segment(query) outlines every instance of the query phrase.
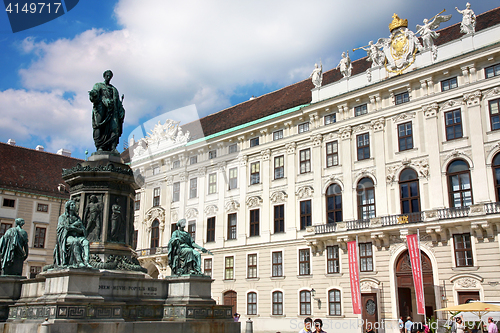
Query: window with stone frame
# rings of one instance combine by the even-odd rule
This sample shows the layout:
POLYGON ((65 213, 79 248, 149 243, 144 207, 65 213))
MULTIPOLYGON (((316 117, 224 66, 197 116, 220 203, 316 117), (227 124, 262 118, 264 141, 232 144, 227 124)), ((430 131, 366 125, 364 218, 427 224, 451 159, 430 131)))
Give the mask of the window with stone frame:
POLYGON ((48 211, 48 204, 38 203, 37 204, 37 212, 42 212, 47 213, 48 211))
POLYGON ((138 230, 134 230, 133 234, 132 243, 132 247, 135 251, 137 249, 138 237, 138 230))
POLYGON ((307 227, 312 225, 312 217, 311 200, 300 201, 300 229, 303 230, 307 227))
POLYGON ((238 152, 237 151, 237 145, 236 143, 234 144, 229 145, 228 149, 228 153, 230 154, 238 152))
POLYGON ((212 277, 212 258, 205 258, 204 261, 204 274, 209 276, 212 277))
POLYGON ((283 293, 280 291, 274 291, 272 294, 272 315, 283 315, 283 293))
POLYGON ((327 188, 326 195, 326 207, 327 223, 335 223, 343 221, 342 210, 342 190, 338 184, 332 184, 327 188))
POLYGON ((279 130, 274 132, 273 133, 273 141, 274 141, 278 140, 283 139, 283 130, 279 130))
POLYGON ((259 137, 254 138, 250 139, 250 147, 258 146, 259 144, 259 137))
POLYGON ((47 227, 42 227, 36 226, 35 228, 35 232, 33 246, 35 248, 45 248, 46 228, 47 227))
POLYGON ((209 189, 208 194, 213 194, 217 193, 217 177, 216 173, 211 173, 213 174, 209 174, 209 183, 208 185, 209 189))
POLYGON ((136 211, 140 210, 141 193, 139 192, 135 194, 134 206, 134 210, 136 211))
POLYGON ((285 232, 284 223, 285 225, 284 214, 284 204, 280 204, 282 205, 278 205, 274 206, 274 233, 280 233, 285 232))
POLYGON ((328 294, 329 308, 329 315, 332 316, 341 316, 341 295, 340 290, 334 289, 330 290, 329 290, 328 294))
POLYGON ((234 168, 229 169, 229 182, 228 187, 229 185, 229 190, 238 188, 237 187, 237 180, 238 170, 236 167, 234 168))
POLYGON ((159 229, 159 221, 156 219, 155 219, 152 224, 151 229, 151 235, 150 248, 155 248, 159 246, 159 234, 160 236, 159 229))
POLYGON ((403 151, 408 150, 413 148, 412 126, 412 122, 405 122, 407 123, 399 124, 398 127, 398 139, 399 151, 403 151))
POLYGON ((250 169, 250 185, 256 184, 260 183, 260 162, 255 162, 251 164, 250 169))
POLYGON ((401 173, 399 179, 400 195, 401 213, 406 214, 420 212, 420 206, 419 185, 418 176, 414 169, 409 168, 405 168, 401 173))
POLYGON ((361 179, 358 183, 357 187, 358 207, 358 219, 365 220, 376 217, 375 204, 375 196, 374 185, 372 179, 367 177, 361 179))
POLYGON ((299 124, 298 127, 298 133, 300 134, 306 132, 310 131, 309 130, 309 122, 307 122, 305 123, 299 124))
POLYGON ((334 141, 326 144, 326 166, 328 167, 337 166, 338 164, 338 141, 334 141))
POLYGON ((441 81, 441 90, 442 92, 450 90, 458 87, 458 84, 457 77, 452 77, 454 78, 451 78, 441 81))
POLYGON ((450 207, 467 207, 473 204, 472 186, 471 181, 469 165, 465 160, 457 159, 450 163, 447 169, 448 186, 449 196, 449 201, 450 207))
POLYGON ((370 157, 370 148, 369 133, 365 133, 363 134, 357 135, 356 139, 357 147, 357 157, 358 161, 371 158, 370 157))
POLYGON ((489 78, 500 75, 500 64, 496 64, 485 68, 485 77, 488 78, 489 78))
POLYGON ((249 254, 247 257, 247 278, 257 278, 257 254, 249 254))
POLYGON ((311 172, 311 163, 310 148, 302 150, 299 152, 300 164, 300 173, 302 174, 311 172))
POLYGON ((188 232, 191 236, 194 242, 195 239, 196 231, 196 221, 194 220, 188 222, 188 232))
POLYGON ((233 280, 234 278, 234 257, 232 256, 227 256, 229 257, 225 257, 225 272, 224 279, 227 280, 233 280))
POLYGON ((472 253, 472 246, 471 237, 470 233, 465 233, 461 234, 453 234, 454 245, 455 261, 456 267, 470 267, 474 266, 473 258, 472 253))
POLYGON ((300 291, 300 315, 311 315, 311 292, 306 290, 302 291, 300 291))
POLYGON ((36 277, 42 270, 42 266, 30 266, 30 277, 28 278, 32 279, 36 278, 36 277))
POLYGON ((180 201, 180 182, 175 182, 174 184, 173 182, 172 193, 172 202, 176 202, 180 201))
POLYGON ((215 217, 209 217, 211 218, 207 218, 207 238, 206 242, 215 242, 215 217))
POLYGON ((310 250, 308 249, 300 249, 299 252, 299 275, 302 276, 306 275, 310 275, 310 250))
POLYGON ((247 295, 247 315, 257 315, 257 294, 254 292, 249 292, 247 295))
POLYGON ((488 102, 489 108, 490 122, 492 132, 493 131, 500 129, 500 99, 494 99, 496 100, 491 100, 488 102))
POLYGON ((494 179, 496 202, 500 202, 500 154, 497 153, 494 157, 492 163, 493 175, 494 179))
POLYGON ((237 214, 235 213, 230 213, 232 214, 228 214, 228 231, 227 238, 228 240, 232 240, 237 238, 237 214))
POLYGON ((333 246, 327 246, 327 273, 329 274, 340 273, 340 266, 339 251, 339 247, 340 246, 337 245, 333 246))
POLYGON ((373 271, 373 259, 372 244, 373 243, 370 242, 366 243, 359 243, 359 248, 360 268, 360 272, 369 272, 373 271))
POLYGON ((259 236, 260 234, 260 229, 259 231, 260 223, 259 219, 260 217, 260 213, 259 209, 253 209, 255 210, 250 210, 250 236, 259 236))
POLYGON ((394 95, 394 101, 396 105, 398 105, 404 103, 411 101, 410 100, 409 92, 405 91, 407 92, 404 92, 397 94, 394 95))
POLYGON ((3 200, 3 207, 15 208, 15 199, 11 199, 5 198, 3 200))
POLYGON ((209 152, 209 159, 213 159, 217 157, 217 152, 216 150, 212 150, 210 151, 209 152))
POLYGON ((153 189, 153 207, 159 206, 160 204, 160 188, 158 187, 153 189))
POLYGON ((9 229, 14 225, 11 223, 7 223, 3 222, 1 223, 0 224, 0 237, 2 237, 8 229, 9 229))
POLYGON ((356 106, 354 109, 355 113, 355 116, 359 116, 362 115, 367 114, 367 104, 363 104, 363 105, 356 106))
POLYGON ((332 124, 336 122, 336 115, 335 113, 333 114, 325 115, 324 118, 324 124, 327 125, 332 124))
POLYGON ((282 251, 274 251, 276 252, 272 252, 272 277, 282 277, 283 275, 283 258, 282 251))
POLYGON ((277 155, 274 159, 274 179, 279 179, 284 178, 284 156, 282 155, 278 156, 277 155))
POLYGON ((446 140, 448 141, 457 139, 463 137, 462 123, 461 116, 461 109, 449 111, 444 113, 445 120, 445 124, 446 140))
POLYGON ((173 161, 172 165, 172 169, 175 169, 180 168, 181 165, 180 160, 177 160, 173 161))
POLYGON ((193 178, 191 179, 190 180, 190 185, 189 198, 196 198, 197 196, 197 178, 193 178))
POLYGON ((191 156, 190 159, 190 165, 196 164, 198 162, 197 159, 197 155, 193 156, 191 156))

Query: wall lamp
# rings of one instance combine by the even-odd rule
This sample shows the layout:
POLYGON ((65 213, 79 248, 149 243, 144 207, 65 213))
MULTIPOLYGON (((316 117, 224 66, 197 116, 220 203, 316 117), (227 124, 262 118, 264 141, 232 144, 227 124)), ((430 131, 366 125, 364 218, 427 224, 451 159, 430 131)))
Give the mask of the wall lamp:
POLYGON ((310 290, 313 299, 317 301, 318 303, 318 308, 321 309, 321 299, 319 298, 314 297, 316 296, 316 290, 313 288, 311 288, 311 292, 310 290))

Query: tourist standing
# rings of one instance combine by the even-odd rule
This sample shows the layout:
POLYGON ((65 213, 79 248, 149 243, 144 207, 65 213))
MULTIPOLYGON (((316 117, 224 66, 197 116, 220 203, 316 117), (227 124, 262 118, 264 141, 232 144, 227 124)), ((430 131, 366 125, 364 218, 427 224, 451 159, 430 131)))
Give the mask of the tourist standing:
POLYGON ((299 331, 299 333, 311 333, 312 331, 312 325, 313 321, 312 318, 308 317, 307 316, 304 320, 304 328, 299 331))

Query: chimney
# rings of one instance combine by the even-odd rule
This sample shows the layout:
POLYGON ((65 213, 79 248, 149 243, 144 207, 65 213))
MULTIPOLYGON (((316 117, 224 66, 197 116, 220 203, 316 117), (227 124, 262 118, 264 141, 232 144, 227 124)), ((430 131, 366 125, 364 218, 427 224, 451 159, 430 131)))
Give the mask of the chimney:
POLYGON ((40 151, 44 151, 44 147, 41 145, 37 145, 35 149, 35 150, 40 151))
POLYGON ((16 145, 16 141, 13 139, 9 139, 7 143, 7 144, 15 146, 16 145))
POLYGON ((70 151, 66 149, 59 149, 57 152, 57 154, 68 157, 71 157, 71 151, 70 151))

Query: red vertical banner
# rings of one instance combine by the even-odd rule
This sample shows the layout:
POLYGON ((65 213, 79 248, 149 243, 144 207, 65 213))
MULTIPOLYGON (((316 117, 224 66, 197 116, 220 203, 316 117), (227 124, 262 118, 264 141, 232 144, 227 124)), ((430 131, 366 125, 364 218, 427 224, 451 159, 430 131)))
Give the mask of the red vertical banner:
POLYGON ((423 284, 423 279, 421 259, 420 253, 419 242, 419 238, 417 234, 412 235, 407 235, 407 243, 410 259, 415 291, 417 308, 417 313, 421 315, 425 315, 425 304, 423 284))
POLYGON ((352 241, 347 243, 348 250, 349 266, 349 272, 351 292, 353 311, 354 314, 361 314, 361 299, 360 284, 359 271, 358 252, 357 241, 352 241))

